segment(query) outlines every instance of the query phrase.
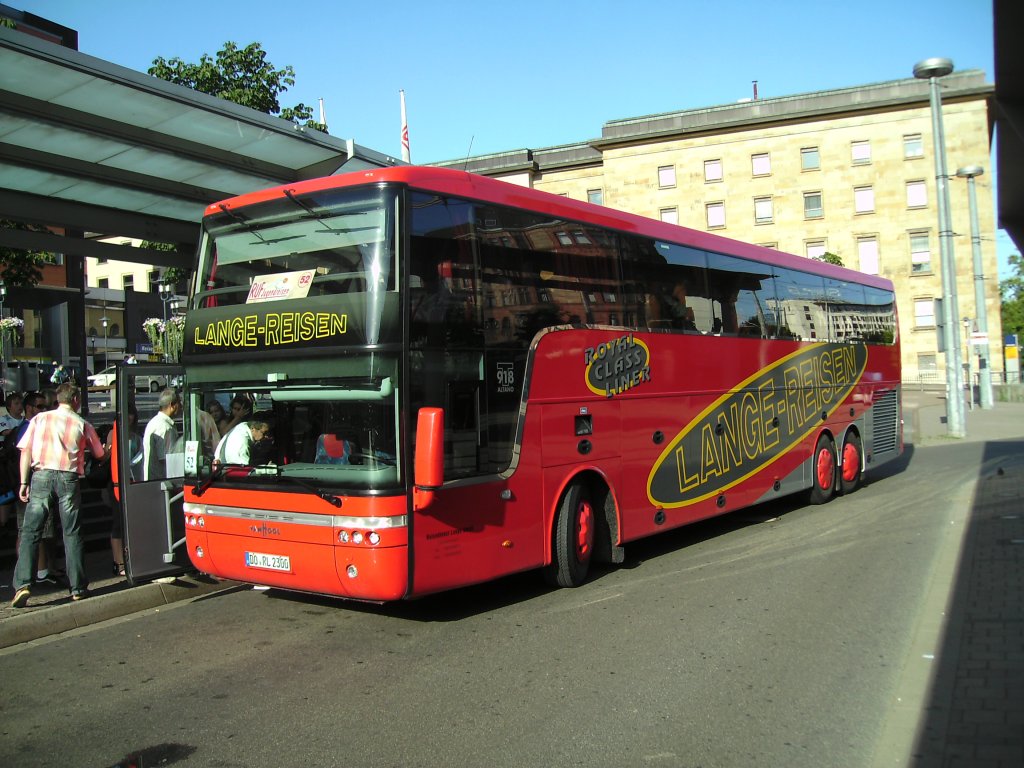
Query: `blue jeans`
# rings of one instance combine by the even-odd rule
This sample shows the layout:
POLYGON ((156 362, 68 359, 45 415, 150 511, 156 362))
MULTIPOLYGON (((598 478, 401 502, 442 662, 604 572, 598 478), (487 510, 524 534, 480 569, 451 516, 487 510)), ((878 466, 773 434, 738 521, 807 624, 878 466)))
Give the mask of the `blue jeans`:
POLYGON ((13 585, 16 590, 30 585, 36 573, 38 546, 47 512, 53 513, 56 503, 62 524, 66 558, 66 569, 72 593, 83 592, 87 587, 83 557, 83 542, 80 529, 79 514, 81 506, 81 495, 78 473, 41 469, 34 472, 31 479, 30 496, 25 512, 13 585))

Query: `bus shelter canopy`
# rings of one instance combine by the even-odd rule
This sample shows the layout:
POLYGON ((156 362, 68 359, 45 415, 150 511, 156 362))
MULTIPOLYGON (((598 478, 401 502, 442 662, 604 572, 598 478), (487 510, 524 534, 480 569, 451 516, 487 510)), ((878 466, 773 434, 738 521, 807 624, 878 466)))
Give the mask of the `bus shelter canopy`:
POLYGON ((346 171, 395 164, 395 159, 340 139, 98 59, 16 30, 0 27, 0 217, 57 228, 66 235, 0 230, 0 245, 103 257, 167 266, 190 266, 203 212, 210 203, 253 190, 331 174, 344 166, 346 171), (81 239, 82 232, 133 237, 179 245, 177 254, 136 249, 129 259, 124 248, 81 239))

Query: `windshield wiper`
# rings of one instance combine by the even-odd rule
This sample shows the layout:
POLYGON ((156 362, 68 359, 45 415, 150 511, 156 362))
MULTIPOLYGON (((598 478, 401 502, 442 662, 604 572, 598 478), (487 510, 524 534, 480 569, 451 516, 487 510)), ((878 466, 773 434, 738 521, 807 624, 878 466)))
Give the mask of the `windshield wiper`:
POLYGON ((225 465, 221 464, 215 468, 207 478, 194 488, 193 494, 198 497, 203 495, 207 489, 213 485, 213 483, 223 475, 225 471, 225 465))
POLYGON ((277 478, 289 481, 301 486, 338 509, 342 507, 342 499, 335 495, 297 477, 288 475, 281 474, 282 468, 278 466, 277 478))
POLYGON ((249 470, 251 475, 255 470, 263 468, 264 465, 247 465, 243 464, 215 462, 214 468, 211 472, 210 476, 197 486, 193 492, 195 496, 200 496, 219 479, 223 477, 230 469, 242 469, 249 470))

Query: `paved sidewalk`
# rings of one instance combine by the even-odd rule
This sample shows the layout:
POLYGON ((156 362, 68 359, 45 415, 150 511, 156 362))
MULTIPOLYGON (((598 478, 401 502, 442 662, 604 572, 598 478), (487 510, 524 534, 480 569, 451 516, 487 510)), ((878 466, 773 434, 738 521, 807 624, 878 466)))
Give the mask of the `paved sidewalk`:
POLYGON ((123 577, 112 575, 112 562, 109 550, 87 552, 85 559, 86 570, 90 585, 90 597, 84 601, 72 602, 67 587, 34 586, 27 606, 20 609, 12 608, 10 603, 13 598, 13 565, 0 572, 3 586, 0 591, 0 649, 135 613, 237 586, 236 582, 222 581, 202 574, 189 574, 174 579, 169 583, 144 583, 131 587, 123 577))

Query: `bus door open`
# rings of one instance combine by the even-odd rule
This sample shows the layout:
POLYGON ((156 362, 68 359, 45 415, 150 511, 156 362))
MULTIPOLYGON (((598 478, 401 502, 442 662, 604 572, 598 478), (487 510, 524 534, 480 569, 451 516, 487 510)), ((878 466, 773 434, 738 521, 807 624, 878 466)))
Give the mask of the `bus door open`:
POLYGON ((115 389, 116 427, 116 467, 113 472, 115 491, 121 504, 113 513, 122 515, 126 576, 131 584, 163 577, 179 575, 192 568, 184 546, 183 493, 183 426, 181 413, 177 415, 174 426, 178 436, 178 444, 172 448, 164 462, 151 462, 148 474, 142 440, 148 424, 159 411, 159 399, 165 387, 182 391, 183 367, 172 364, 143 364, 119 366, 115 389))

